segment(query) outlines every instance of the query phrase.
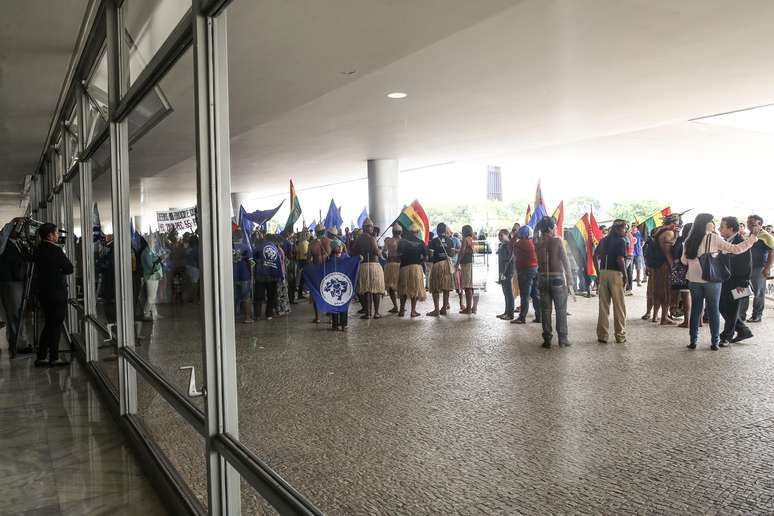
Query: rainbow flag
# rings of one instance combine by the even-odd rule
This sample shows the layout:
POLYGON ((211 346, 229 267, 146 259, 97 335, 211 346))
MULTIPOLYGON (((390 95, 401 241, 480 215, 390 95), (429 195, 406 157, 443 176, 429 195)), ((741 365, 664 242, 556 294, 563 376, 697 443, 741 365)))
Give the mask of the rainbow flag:
POLYGON ((556 232, 558 237, 564 238, 564 226, 563 228, 564 220, 564 211, 563 202, 562 200, 554 211, 552 217, 556 225, 556 232))
POLYGON ((296 194, 292 180, 290 180, 290 197, 291 209, 283 231, 284 234, 288 235, 292 234, 294 225, 300 217, 302 212, 298 197, 296 194))
POLYGON ((408 231, 411 225, 414 224, 420 227, 420 232, 426 245, 429 241, 429 221, 425 211, 418 200, 414 200, 411 204, 405 207, 395 221, 403 227, 405 231, 408 231))
POLYGON ((535 211, 538 211, 542 206, 543 211, 547 213, 542 192, 541 185, 541 181, 539 178, 538 184, 536 189, 535 200, 533 206, 535 207, 535 211))
POLYGON ((532 217, 532 213, 530 205, 528 204, 526 211, 524 225, 528 225, 532 217))
POLYGON ((586 256, 586 275, 593 279, 597 279, 597 267, 594 261, 594 238, 591 221, 588 213, 585 212, 573 229, 573 234, 575 245, 582 249, 582 256, 586 256))

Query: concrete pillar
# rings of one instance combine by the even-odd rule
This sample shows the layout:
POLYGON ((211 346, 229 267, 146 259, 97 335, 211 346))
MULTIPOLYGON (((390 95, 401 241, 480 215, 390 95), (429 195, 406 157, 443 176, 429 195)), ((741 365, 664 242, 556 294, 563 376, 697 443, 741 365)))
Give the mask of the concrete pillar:
POLYGON ((232 213, 234 217, 238 217, 240 205, 244 204, 244 201, 248 199, 251 193, 248 192, 231 192, 231 197, 232 213))
POLYGON ((135 215, 133 220, 135 232, 142 235, 146 233, 150 229, 144 225, 144 217, 141 215, 135 215))
POLYGON ((398 160, 392 159, 367 160, 369 207, 369 215, 376 227, 377 225, 383 233, 397 216, 401 207, 398 199, 399 191, 399 167, 398 160))

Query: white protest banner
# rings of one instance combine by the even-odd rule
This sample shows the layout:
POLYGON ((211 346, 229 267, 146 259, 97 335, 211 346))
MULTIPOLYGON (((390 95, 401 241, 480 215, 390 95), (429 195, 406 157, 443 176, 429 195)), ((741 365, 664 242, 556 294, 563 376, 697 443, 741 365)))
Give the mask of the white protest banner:
POLYGON ((180 232, 188 231, 193 232, 197 227, 197 207, 193 207, 186 209, 159 211, 156 212, 158 228, 158 232, 168 232, 174 229, 180 232))

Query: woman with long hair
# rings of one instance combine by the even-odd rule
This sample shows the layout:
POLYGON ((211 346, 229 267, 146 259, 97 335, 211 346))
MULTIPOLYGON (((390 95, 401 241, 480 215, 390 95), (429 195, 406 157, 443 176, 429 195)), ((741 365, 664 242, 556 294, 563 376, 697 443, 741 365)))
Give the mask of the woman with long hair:
POLYGON ((688 266, 687 276, 691 297, 690 328, 690 341, 688 348, 695 349, 697 342, 702 309, 706 311, 710 322, 711 338, 711 350, 718 350, 720 338, 720 321, 719 302, 722 281, 705 281, 701 261, 702 257, 707 254, 716 258, 720 251, 732 254, 740 254, 750 249, 757 240, 757 233, 751 233, 750 238, 739 244, 730 244, 718 235, 715 231, 715 226, 712 215, 707 213, 699 213, 696 218, 689 235, 684 243, 681 261, 688 266))

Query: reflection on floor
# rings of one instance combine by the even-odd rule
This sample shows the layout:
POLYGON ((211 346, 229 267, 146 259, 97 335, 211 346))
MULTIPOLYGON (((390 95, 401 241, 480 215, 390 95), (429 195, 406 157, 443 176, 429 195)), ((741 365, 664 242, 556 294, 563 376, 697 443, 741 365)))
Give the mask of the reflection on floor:
POLYGON ((3 346, 0 355, 0 487, 0 515, 80 515, 112 514, 149 516, 167 514, 124 440, 122 435, 80 366, 76 362, 65 368, 33 368, 31 358, 19 358, 9 362, 4 337, 0 337, 3 346))
MULTIPOLYGON (((380 320, 362 321, 352 312, 348 333, 338 333, 313 323, 309 304, 294 305, 291 316, 237 327, 240 439, 328 514, 699 513, 774 513, 774 311, 768 309, 763 323, 753 326, 757 338, 718 352, 710 351, 706 326, 697 351, 686 350, 687 331, 639 320, 644 308, 644 286, 628 299, 628 344, 597 344, 596 337, 597 298, 570 301, 571 348, 542 350, 539 324, 512 325, 493 317, 502 311, 502 296, 493 289, 482 298, 479 315, 408 319, 390 315, 380 320)), ((181 317, 166 317, 155 330, 166 339, 150 342, 142 353, 182 388, 186 380, 176 367, 201 359, 201 343, 187 334, 181 317), (175 328, 184 333, 174 339, 175 328)), ((204 483, 203 469, 195 465, 200 451, 185 443, 174 453, 179 466, 193 472, 190 481, 204 483)), ((160 432, 173 434, 187 423, 149 408, 146 419, 160 432)), ((249 490, 242 491, 245 514, 260 513, 249 490)))

